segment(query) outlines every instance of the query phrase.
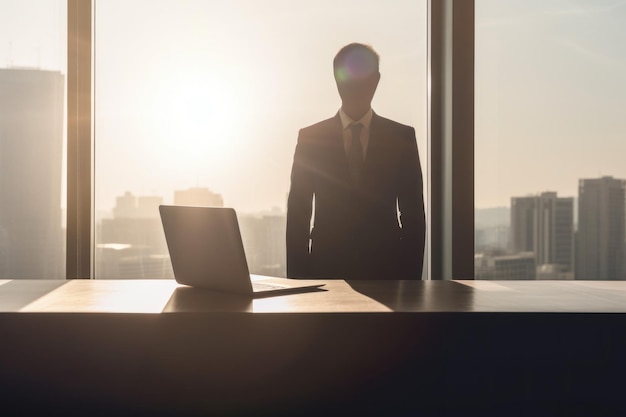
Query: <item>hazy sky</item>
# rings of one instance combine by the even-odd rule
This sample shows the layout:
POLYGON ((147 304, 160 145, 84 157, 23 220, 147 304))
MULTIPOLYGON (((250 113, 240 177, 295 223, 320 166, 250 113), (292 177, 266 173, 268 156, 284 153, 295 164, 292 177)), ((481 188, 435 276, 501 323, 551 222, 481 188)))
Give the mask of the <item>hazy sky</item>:
POLYGON ((98 2, 96 10, 96 140, 97 169, 96 185, 102 206, 110 204, 111 197, 125 190, 143 194, 159 194, 171 199, 173 189, 204 185, 223 195, 225 204, 245 211, 284 207, 288 190, 291 165, 299 128, 334 115, 340 104, 332 74, 332 60, 339 47, 353 41, 369 43, 380 52, 382 78, 373 107, 377 113, 417 127, 422 155, 426 159, 426 69, 424 63, 426 40, 425 1, 340 1, 333 0, 297 1, 232 1, 108 0, 98 2))
MULTIPOLYGON (((424 170, 427 162, 426 116, 426 1, 326 1, 100 0, 96 2, 95 113, 96 162, 95 170, 97 210, 111 209, 115 197, 129 190, 137 195, 159 194, 171 201, 173 190, 202 185, 222 194, 226 204, 246 212, 284 206, 298 129, 334 114, 340 105, 332 77, 331 61, 338 48, 351 41, 370 43, 380 52, 382 79, 372 107, 380 114, 415 126, 424 170)), ((626 179, 626 22, 626 1, 578 0, 476 0, 476 207, 509 205, 510 197, 552 190, 563 196, 577 196, 577 179, 611 175, 626 179)), ((0 0, 0 66, 32 66, 65 71, 65 0, 0 0)))
POLYGON ((609 175, 626 179, 626 59, 626 1, 604 0, 526 0, 520 1, 476 0, 476 140, 475 160, 476 207, 510 205, 510 197, 537 193, 548 190, 557 191, 560 196, 578 196, 578 179, 609 175))
POLYGON ((67 62, 67 15, 66 0, 0 0, 0 67, 18 66, 37 67, 66 72, 67 62))

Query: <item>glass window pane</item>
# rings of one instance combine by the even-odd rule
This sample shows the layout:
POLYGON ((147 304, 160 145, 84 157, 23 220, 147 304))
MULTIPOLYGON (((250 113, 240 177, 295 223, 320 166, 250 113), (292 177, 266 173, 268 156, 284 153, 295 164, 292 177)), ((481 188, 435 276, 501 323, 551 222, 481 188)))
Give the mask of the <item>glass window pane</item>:
POLYGON ((65 278, 65 195, 66 191, 65 150, 67 31, 67 9, 65 0, 0 0, 0 278, 41 278, 56 279, 65 278))
POLYGON ((626 151, 624 109, 626 105, 626 50, 623 46, 626 41, 626 6, 620 2, 607 1, 561 0, 548 2, 537 0, 476 0, 476 103, 475 201, 476 277, 490 279, 625 279, 623 257, 626 252, 624 229, 624 184, 626 168, 622 158, 626 151))
POLYGON ((299 129, 334 115, 341 106, 332 74, 332 59, 341 46, 356 41, 370 44, 381 54, 381 80, 373 105, 375 112, 416 128, 423 172, 426 179, 426 1, 328 1, 240 0, 236 1, 108 0, 95 3, 95 120, 96 278, 149 278, 172 277, 157 209, 159 203, 222 205, 237 209, 251 273, 285 276, 285 212, 293 154, 299 129))

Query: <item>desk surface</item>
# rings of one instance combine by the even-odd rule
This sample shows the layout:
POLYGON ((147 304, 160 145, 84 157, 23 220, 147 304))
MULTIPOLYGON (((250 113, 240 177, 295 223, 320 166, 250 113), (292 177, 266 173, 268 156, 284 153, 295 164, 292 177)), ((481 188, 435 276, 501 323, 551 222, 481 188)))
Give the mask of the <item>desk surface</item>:
POLYGON ((273 313, 436 312, 539 312, 626 313, 626 282, 614 281, 384 281, 359 281, 325 280, 323 290, 255 299, 200 290, 178 285, 174 280, 0 280, 0 312, 10 312, 141 313, 218 312, 273 313))
POLYGON ((15 408, 22 415, 143 415, 201 416, 206 415, 327 415, 330 409, 337 415, 537 415, 537 410, 557 410, 550 415, 561 415, 570 404, 579 415, 599 415, 598 409, 613 411, 609 415, 626 415, 621 382, 626 371, 626 314, 626 286, 626 282, 580 281, 325 281, 325 290, 259 299, 249 299, 183 287, 170 280, 0 280, 0 385, 3 389, 3 411, 15 408))

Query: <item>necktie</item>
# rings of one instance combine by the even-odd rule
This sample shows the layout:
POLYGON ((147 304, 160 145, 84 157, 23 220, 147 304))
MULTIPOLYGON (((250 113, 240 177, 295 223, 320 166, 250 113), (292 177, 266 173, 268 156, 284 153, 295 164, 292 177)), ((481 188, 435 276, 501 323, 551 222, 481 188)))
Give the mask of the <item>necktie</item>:
POLYGON ((354 183, 358 184, 363 166, 363 150, 362 145, 360 139, 360 133, 363 126, 359 123, 352 123, 350 127, 352 134, 352 138, 350 150, 349 155, 349 168, 351 177, 354 183))

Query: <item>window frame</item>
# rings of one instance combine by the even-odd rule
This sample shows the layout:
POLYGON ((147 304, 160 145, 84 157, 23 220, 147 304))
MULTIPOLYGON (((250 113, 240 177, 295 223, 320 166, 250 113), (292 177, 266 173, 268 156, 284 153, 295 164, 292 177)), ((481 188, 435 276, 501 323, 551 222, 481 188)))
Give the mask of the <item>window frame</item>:
POLYGON ((92 10, 92 0, 68 0, 67 5, 68 20, 67 55, 68 64, 67 85, 67 219, 66 242, 66 279, 93 278, 93 255, 92 224, 93 220, 92 189, 93 184, 92 165, 93 123, 92 110, 93 94, 92 53, 93 49, 92 36, 93 17, 92 10))
POLYGON ((428 102, 429 116, 429 179, 430 183, 428 200, 429 228, 429 263, 430 279, 474 279, 474 62, 475 0, 429 0, 429 52, 428 56, 429 74, 428 102))

